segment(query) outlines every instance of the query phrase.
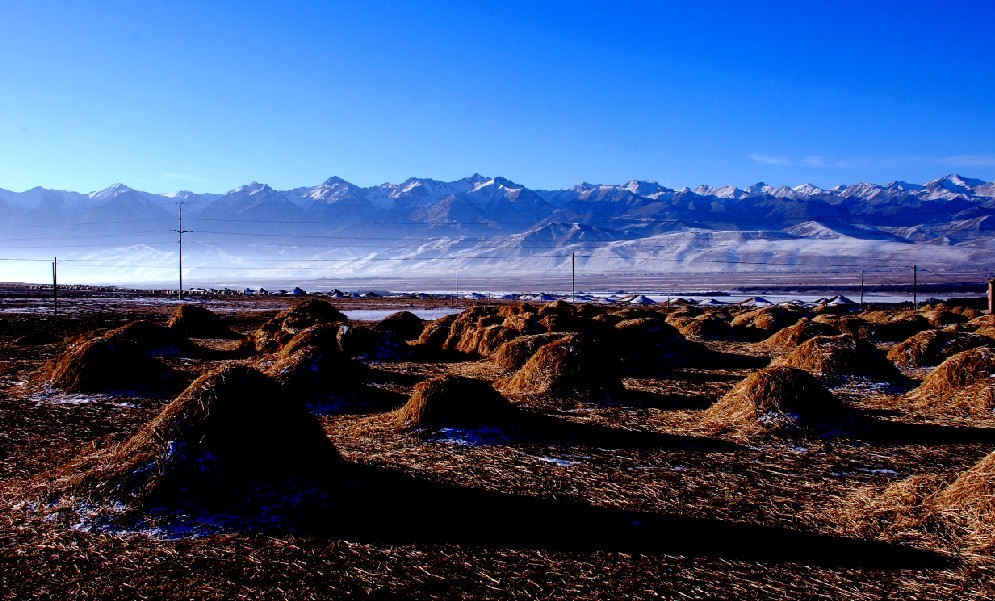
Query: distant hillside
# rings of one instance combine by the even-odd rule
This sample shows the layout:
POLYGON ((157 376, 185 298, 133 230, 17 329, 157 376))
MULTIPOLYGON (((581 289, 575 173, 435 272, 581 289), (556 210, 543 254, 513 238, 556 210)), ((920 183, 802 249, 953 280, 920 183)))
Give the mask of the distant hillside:
POLYGON ((618 185, 579 184, 563 190, 531 190, 504 178, 475 175, 453 182, 414 178, 401 183, 362 188, 334 176, 318 186, 279 190, 254 182, 223 194, 149 194, 120 184, 89 194, 36 188, 20 193, 0 190, 2 249, 8 279, 35 280, 54 255, 66 261, 67 273, 86 274, 99 281, 165 281, 176 264, 179 202, 183 202, 184 262, 189 277, 207 279, 249 274, 259 277, 302 277, 383 275, 430 276, 466 270, 475 275, 546 272, 566 268, 575 254, 577 267, 587 274, 693 272, 897 269, 916 263, 938 270, 992 271, 995 234, 995 184, 952 174, 921 185, 895 181, 884 185, 865 183, 822 189, 809 184, 792 188, 758 184, 741 189, 730 186, 673 190, 645 180, 618 185))

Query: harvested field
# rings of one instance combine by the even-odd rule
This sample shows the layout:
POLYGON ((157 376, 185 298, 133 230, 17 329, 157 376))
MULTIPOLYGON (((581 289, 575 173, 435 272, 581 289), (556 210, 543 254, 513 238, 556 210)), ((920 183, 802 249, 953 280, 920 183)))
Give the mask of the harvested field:
MULTIPOLYGON (((795 367, 764 367, 772 351, 763 344, 702 336, 689 344, 663 309, 494 303, 421 325, 408 317, 347 325, 403 343, 410 353, 378 358, 343 351, 342 312, 356 306, 414 311, 391 300, 344 299, 296 310, 290 297, 203 302, 236 336, 256 335, 252 357, 204 350, 207 339, 177 353, 131 352, 196 382, 171 392, 120 386, 124 355, 102 365, 113 386, 96 391, 55 384, 82 346, 132 322, 169 323, 175 303, 88 305, 70 316, 0 313, 0 579, 5 598, 161 598, 596 599, 711 598, 985 599, 995 597, 995 564, 990 543, 991 450, 995 445, 995 418, 972 411, 928 412, 918 404, 943 405, 949 390, 984 386, 992 367, 978 358, 917 369, 924 384, 908 395, 869 376, 842 353, 807 361, 813 372, 841 375, 849 385, 835 389, 795 367), (626 353, 651 353, 664 369, 624 371, 626 353), (864 423, 887 424, 896 435, 874 437, 864 423), (37 335, 38 344, 12 344, 26 334, 37 335)), ((693 321, 730 324, 728 306, 684 312, 693 321)), ((871 327, 859 318, 821 314, 817 322, 871 327)), ((883 359, 897 340, 870 346, 883 359)), ((962 328, 985 327, 984 318, 958 324, 962 328)), ((832 340, 852 354, 863 350, 832 340)))

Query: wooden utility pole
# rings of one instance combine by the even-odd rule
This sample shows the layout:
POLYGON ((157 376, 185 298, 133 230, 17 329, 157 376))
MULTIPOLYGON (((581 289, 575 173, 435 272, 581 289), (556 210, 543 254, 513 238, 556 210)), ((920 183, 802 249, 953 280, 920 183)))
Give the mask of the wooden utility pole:
POLYGON ((916 310, 918 309, 917 292, 917 265, 914 265, 913 276, 913 299, 914 309, 916 310))
POLYGON ((576 299, 575 294, 575 253, 572 253, 571 257, 572 261, 572 284, 571 303, 575 303, 576 299))
POLYGON ((55 256, 52 264, 53 286, 54 312, 57 317, 58 314, 58 295, 57 272, 57 258, 55 256))
POLYGON ((860 298, 859 307, 861 311, 864 309, 864 271, 862 269, 860 279, 860 298))
POLYGON ((179 201, 179 219, 178 230, 173 230, 179 233, 179 283, 178 298, 182 301, 183 289, 183 275, 182 271, 183 267, 183 234, 189 232, 183 229, 182 207, 183 203, 179 201))

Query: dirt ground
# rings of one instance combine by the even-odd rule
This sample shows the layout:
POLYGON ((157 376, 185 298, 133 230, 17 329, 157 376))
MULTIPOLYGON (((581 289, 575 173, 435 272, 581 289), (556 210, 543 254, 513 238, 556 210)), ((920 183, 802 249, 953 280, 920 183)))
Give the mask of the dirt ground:
MULTIPOLYGON (((3 598, 418 599, 498 599, 913 598, 920 599, 995 598, 995 563, 992 556, 930 532, 865 529, 859 516, 889 485, 921 474, 949 482, 995 449, 995 419, 945 421, 919 415, 904 404, 900 393, 884 387, 850 385, 835 389, 836 394, 868 418, 889 422, 899 435, 792 439, 715 433, 702 426, 701 413, 771 356, 771 351, 757 343, 705 341, 709 349, 752 358, 739 364, 675 369, 662 375, 625 379, 625 393, 609 400, 510 396, 511 402, 554 427, 513 436, 490 430, 426 434, 399 430, 389 412, 402 405, 418 382, 438 374, 464 374, 491 381, 503 376, 489 359, 371 363, 367 390, 377 390, 377 402, 314 409, 329 438, 348 462, 393 482, 376 502, 379 519, 368 511, 338 533, 298 531, 291 533, 237 531, 185 537, 138 531, 94 530, 53 518, 32 494, 36 478, 89 450, 128 438, 160 412, 169 399, 103 394, 67 394, 39 385, 35 374, 42 363, 64 349, 63 339, 116 327, 140 318, 164 323, 176 303, 159 298, 81 297, 62 299, 61 315, 52 315, 49 300, 25 295, 0 302, 0 594, 3 598), (52 334, 51 342, 29 345, 28 335, 52 334)), ((198 300, 223 317, 234 330, 247 334, 297 299, 283 297, 198 300)), ((450 302, 424 299, 335 299, 339 310, 446 308, 450 302)), ((173 357, 169 364, 193 376, 229 359, 173 357)))

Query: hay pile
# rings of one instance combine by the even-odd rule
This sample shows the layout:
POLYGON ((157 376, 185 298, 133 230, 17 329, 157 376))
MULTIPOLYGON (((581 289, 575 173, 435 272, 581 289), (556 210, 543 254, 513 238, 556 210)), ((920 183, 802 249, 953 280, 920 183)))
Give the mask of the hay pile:
POLYGON ((968 322, 969 318, 962 312, 954 311, 943 303, 929 306, 920 311, 920 315, 926 319, 933 328, 943 328, 950 325, 960 324, 968 322))
POLYGON ((130 343, 135 345, 142 352, 152 356, 180 356, 192 350, 192 344, 181 332, 144 320, 138 320, 106 332, 101 336, 109 341, 130 343))
POLYGON ((409 311, 400 311, 389 315, 374 326, 375 331, 389 334, 394 338, 406 341, 417 340, 423 331, 425 326, 424 321, 409 311))
POLYGON ((372 361, 400 361, 409 358, 411 354, 411 349, 405 340, 391 329, 380 329, 363 326, 342 325, 338 327, 338 338, 339 346, 346 355, 358 359, 372 361))
POLYGON ((604 348, 586 335, 571 335, 541 347, 515 375, 499 382, 499 389, 508 394, 535 394, 568 397, 609 396, 621 393, 623 389, 620 366, 613 356, 604 352, 604 348))
POLYGON ((917 408, 928 414, 938 414, 946 416, 979 417, 992 418, 995 407, 995 350, 987 347, 978 347, 957 354, 947 359, 925 378, 919 386, 906 396, 915 403, 917 408))
POLYGON ((579 333, 585 331, 591 324, 590 317, 586 317, 573 305, 562 300, 557 300, 540 308, 538 312, 538 325, 546 331, 551 332, 579 333))
POLYGON ((698 317, 704 314, 704 310, 700 308, 692 306, 681 306, 681 307, 667 314, 665 318, 668 324, 678 328, 689 323, 698 317))
POLYGON ((785 351, 793 349, 805 341, 818 336, 837 336, 841 332, 831 325, 806 318, 803 318, 793 325, 780 330, 764 341, 764 345, 773 350, 785 351))
POLYGON ((695 318, 689 322, 682 325, 675 324, 683 336, 702 340, 726 340, 732 338, 733 333, 729 317, 721 312, 711 311, 695 318))
POLYGON ((851 315, 843 315, 821 314, 812 318, 813 322, 831 326, 836 329, 842 334, 858 338, 866 338, 870 336, 871 326, 865 321, 859 317, 851 315))
POLYGON ((736 340, 745 341, 759 341, 767 338, 777 331, 794 324, 804 316, 804 310, 793 306, 776 305, 752 310, 736 316, 731 323, 732 335, 736 340))
POLYGON ((838 399, 815 378, 805 371, 790 367, 779 366, 761 369, 743 380, 704 413, 703 422, 707 427, 749 433, 761 432, 785 435, 815 434, 825 436, 847 432, 854 428, 856 419, 851 410, 838 399))
POLYGON ((187 381, 184 375, 171 369, 156 358, 149 355, 143 348, 131 340, 102 337, 92 338, 79 338, 70 343, 60 355, 42 365, 37 378, 41 384, 58 388, 70 392, 88 393, 111 392, 125 393, 136 392, 152 395, 171 395, 183 388, 187 381))
POLYGON ((995 344, 992 340, 983 336, 971 334, 938 330, 926 330, 915 335, 892 348, 887 355, 888 359, 900 367, 911 369, 936 366, 955 354, 973 348, 995 344))
POLYGON ((326 395, 344 393, 355 389, 362 383, 366 370, 365 366, 353 360, 341 349, 339 339, 339 326, 326 324, 310 327, 293 337, 276 355, 276 360, 268 367, 267 372, 285 387, 289 394, 309 401, 326 395))
POLYGON ((981 552, 990 553, 995 547, 995 453, 991 453, 961 475, 949 486, 942 490, 931 499, 933 511, 956 530, 960 537, 981 552))
POLYGON ((64 497, 105 506, 126 508, 124 515, 110 516, 127 520, 145 512, 170 520, 234 520, 259 518, 267 525, 274 525, 275 518, 291 518, 306 505, 321 505, 341 459, 319 423, 301 404, 285 397, 278 385, 260 372, 244 366, 229 366, 198 378, 158 416, 128 441, 83 457, 54 473, 46 486, 50 497, 64 497))
POLYGON ((188 338, 215 339, 234 339, 241 338, 241 335, 232 331, 220 316, 199 305, 185 304, 175 308, 166 326, 188 338))
POLYGON ((967 326, 973 329, 974 333, 985 336, 989 338, 995 339, 995 315, 982 315, 984 316, 977 317, 968 322, 967 326))
POLYGON ((496 307, 475 306, 468 309, 459 314, 452 322, 446 339, 440 350, 455 351, 472 356, 486 356, 503 342, 508 340, 518 334, 513 329, 503 334, 505 318, 500 315, 496 307))
POLYGON ((667 323, 657 314, 651 318, 645 317, 626 319, 616 324, 610 335, 599 337, 608 346, 602 351, 617 354, 621 362, 623 372, 632 375, 645 375, 658 373, 664 370, 696 364, 705 356, 706 350, 700 343, 688 341, 675 327, 667 323))
POLYGON ((441 318, 427 325, 418 340, 418 347, 425 351, 441 353, 457 353, 471 357, 489 357, 503 344, 523 334, 543 332, 546 328, 538 324, 538 315, 527 305, 512 305, 499 307, 475 306, 467 309, 458 315, 441 318))
POLYGON ((453 314, 444 316, 425 324, 424 328, 417 340, 417 345, 425 349, 436 350, 441 350, 448 339, 453 324, 459 315, 453 314))
POLYGON ((867 311, 860 314, 861 318, 869 324, 869 335, 873 340, 881 342, 900 342, 922 331, 933 328, 926 318, 919 314, 909 311, 894 312, 890 311, 867 311))
POLYGON ((515 413, 514 408, 489 382, 456 375, 444 375, 418 383, 407 403, 395 413, 397 425, 403 429, 428 429, 446 427, 476 427, 501 424, 515 413))
POLYGON ((775 365, 799 368, 818 376, 823 382, 833 385, 842 384, 851 379, 855 378, 899 384, 905 383, 905 379, 893 364, 872 344, 849 336, 817 336, 806 341, 797 347, 792 353, 777 360, 775 365))
POLYGON ((565 337, 562 333, 545 333, 521 336, 502 344, 494 354, 492 358, 493 363, 505 371, 515 371, 522 367, 542 346, 565 337))
POLYGON ((308 299, 299 302, 292 307, 278 314, 267 322, 256 331, 255 336, 257 350, 261 352, 271 352, 275 351, 302 330, 315 325, 341 323, 348 323, 348 318, 330 303, 319 299, 308 299))

